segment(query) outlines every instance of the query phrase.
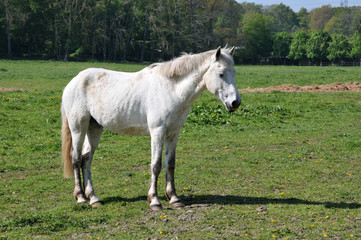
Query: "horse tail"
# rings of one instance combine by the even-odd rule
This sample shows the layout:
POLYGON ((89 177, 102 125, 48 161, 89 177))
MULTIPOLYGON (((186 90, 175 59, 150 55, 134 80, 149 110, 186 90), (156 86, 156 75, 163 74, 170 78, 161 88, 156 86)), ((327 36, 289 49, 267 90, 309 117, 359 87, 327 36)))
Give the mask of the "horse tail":
POLYGON ((62 135, 62 157, 64 168, 64 177, 66 178, 70 178, 74 176, 74 172, 73 171, 71 155, 72 139, 71 134, 68 123, 68 119, 65 113, 63 106, 61 107, 62 121, 62 132, 61 137, 62 135))

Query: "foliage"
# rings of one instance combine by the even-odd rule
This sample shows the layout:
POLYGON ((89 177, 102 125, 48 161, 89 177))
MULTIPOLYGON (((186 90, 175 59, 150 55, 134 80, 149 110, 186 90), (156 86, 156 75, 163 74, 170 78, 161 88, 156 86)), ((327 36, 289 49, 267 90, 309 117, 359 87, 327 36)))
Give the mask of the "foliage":
POLYGON ((248 11, 243 17, 242 22, 241 41, 243 45, 242 48, 242 54, 244 59, 249 59, 253 62, 260 57, 268 57, 272 50, 271 26, 270 25, 271 19, 266 17, 259 13, 254 11, 248 11))
POLYGON ((219 45, 226 43, 230 45, 235 46, 239 45, 237 33, 237 29, 240 21, 242 17, 241 12, 241 6, 237 3, 233 1, 226 1, 224 2, 228 5, 225 6, 225 11, 223 15, 218 17, 216 24, 215 22, 214 33, 215 37, 218 39, 219 45))
POLYGON ((317 60, 321 61, 326 59, 328 54, 328 51, 329 43, 331 39, 330 35, 328 33, 321 30, 317 30, 312 32, 306 44, 307 57, 313 60, 317 60))
POLYGON ((295 60, 302 60, 307 58, 307 52, 306 45, 309 38, 309 36, 303 31, 298 31, 294 33, 293 36, 290 46, 290 51, 288 56, 292 59, 295 60))
POLYGON ((342 32, 343 27, 344 28, 341 18, 334 16, 333 16, 324 27, 325 31, 329 32, 331 34, 342 32))
POLYGON ((332 34, 331 37, 332 40, 331 41, 328 48, 329 54, 327 57, 330 61, 340 60, 348 57, 350 54, 351 47, 350 44, 345 36, 340 34, 332 34))
POLYGON ((354 15, 352 22, 352 25, 350 31, 352 33, 361 33, 361 12, 356 12, 354 15))
POLYGON ((361 33, 356 33, 355 31, 355 34, 351 37, 350 42, 351 48, 350 57, 360 59, 361 57, 361 33))
POLYGON ((187 124, 196 125, 201 125, 218 126, 225 125, 236 126, 241 124, 240 119, 246 119, 251 121, 256 118, 260 121, 268 122, 270 124, 277 121, 286 119, 290 116, 296 116, 297 113, 278 105, 279 106, 269 106, 261 104, 255 104, 242 106, 240 110, 235 113, 231 114, 224 111, 224 107, 218 104, 212 103, 205 104, 204 102, 199 105, 192 107, 192 110, 187 119, 187 124))
POLYGON ((243 50, 236 52, 236 59, 246 63, 258 63, 260 59, 271 57, 270 52, 278 52, 278 49, 272 49, 272 39, 280 32, 294 33, 297 29, 309 33, 313 30, 322 30, 331 34, 338 33, 350 38, 355 32, 360 32, 361 12, 361 7, 351 7, 347 8, 326 6, 309 11, 302 7, 297 14, 288 6, 281 4, 269 5, 265 6, 246 2, 241 3, 234 0, 217 1, 211 0, 157 0, 153 1, 137 0, 132 1, 126 0, 58 0, 50 1, 44 0, 32 1, 20 0, 10 1, 6 0, 0 4, 0 22, 0 58, 10 58, 70 60, 81 60, 126 61, 139 62, 148 61, 152 62, 168 60, 178 55, 182 52, 200 52, 228 44, 236 46, 243 50))
POLYGON ((328 21, 331 19, 332 15, 332 7, 329 5, 325 5, 318 9, 316 9, 312 15, 311 20, 311 30, 323 30, 328 21))
POLYGON ((276 32, 291 32, 294 27, 299 25, 297 16, 295 12, 288 6, 285 5, 281 3, 282 4, 276 5, 272 5, 267 9, 265 10, 265 14, 268 15, 272 16, 274 20, 272 24, 273 26, 273 30, 276 32))
POLYGON ((290 45, 292 40, 292 36, 289 33, 285 32, 280 32, 275 35, 273 41, 273 56, 276 57, 280 57, 284 58, 289 55, 290 51, 290 45))
POLYGON ((298 22, 299 23, 298 25, 301 30, 305 30, 308 29, 309 24, 310 20, 310 14, 306 8, 302 7, 298 13, 296 13, 298 22))

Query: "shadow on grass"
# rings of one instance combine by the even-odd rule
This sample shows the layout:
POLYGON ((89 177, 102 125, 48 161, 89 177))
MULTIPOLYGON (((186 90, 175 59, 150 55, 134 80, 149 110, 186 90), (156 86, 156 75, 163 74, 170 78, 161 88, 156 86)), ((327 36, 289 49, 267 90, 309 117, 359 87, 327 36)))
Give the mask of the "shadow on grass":
POLYGON ((327 208, 352 209, 356 209, 361 208, 361 204, 357 203, 335 202, 328 201, 324 202, 320 201, 312 201, 294 198, 276 198, 254 197, 250 197, 227 195, 228 196, 214 195, 197 195, 193 198, 187 197, 183 197, 184 201, 187 205, 198 204, 214 204, 225 205, 258 204, 273 204, 296 205, 323 205, 327 208))
MULTIPOLYGON (((323 205, 327 208, 352 209, 357 209, 361 208, 361 204, 357 203, 335 202, 328 201, 324 202, 320 201, 312 201, 294 198, 275 198, 253 197, 236 196, 230 195, 225 196, 217 195, 195 195, 194 197, 188 196, 180 196, 183 201, 187 206, 191 206, 194 204, 206 204, 229 205, 245 205, 249 204, 260 205, 272 204, 295 205, 323 205)), ((142 201, 147 201, 147 196, 141 196, 130 198, 124 198, 119 196, 117 197, 108 197, 103 199, 103 202, 106 204, 114 202, 118 202, 122 203, 142 201)), ((159 197, 162 202, 166 201, 166 197, 159 197)))
POLYGON ((124 203, 130 202, 147 201, 147 196, 141 196, 130 198, 125 198, 118 196, 116 197, 107 197, 102 200, 103 203, 106 204, 116 202, 126 202, 124 203))

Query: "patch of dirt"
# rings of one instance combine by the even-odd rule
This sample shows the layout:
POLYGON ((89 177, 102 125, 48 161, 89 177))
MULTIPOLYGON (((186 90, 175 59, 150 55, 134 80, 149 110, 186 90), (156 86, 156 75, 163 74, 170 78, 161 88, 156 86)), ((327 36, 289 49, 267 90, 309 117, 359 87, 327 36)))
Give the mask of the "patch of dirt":
POLYGON ((300 86, 289 84, 285 84, 278 86, 272 86, 264 88, 257 88, 251 89, 249 86, 247 89, 243 89, 239 90, 240 92, 245 93, 266 92, 272 92, 276 91, 285 92, 361 92, 361 83, 359 82, 349 82, 345 83, 333 83, 325 85, 300 86))
POLYGON ((0 86, 0 92, 13 91, 29 91, 29 89, 21 88, 1 88, 0 86))

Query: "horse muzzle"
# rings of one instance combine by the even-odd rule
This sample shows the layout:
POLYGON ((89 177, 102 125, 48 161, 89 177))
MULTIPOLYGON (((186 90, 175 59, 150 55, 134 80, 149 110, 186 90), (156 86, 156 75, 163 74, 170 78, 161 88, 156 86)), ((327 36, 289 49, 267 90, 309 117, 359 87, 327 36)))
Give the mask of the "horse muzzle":
POLYGON ((227 103, 226 104, 226 108, 228 112, 233 112, 237 110, 241 103, 241 99, 237 100, 234 100, 231 104, 227 103))

